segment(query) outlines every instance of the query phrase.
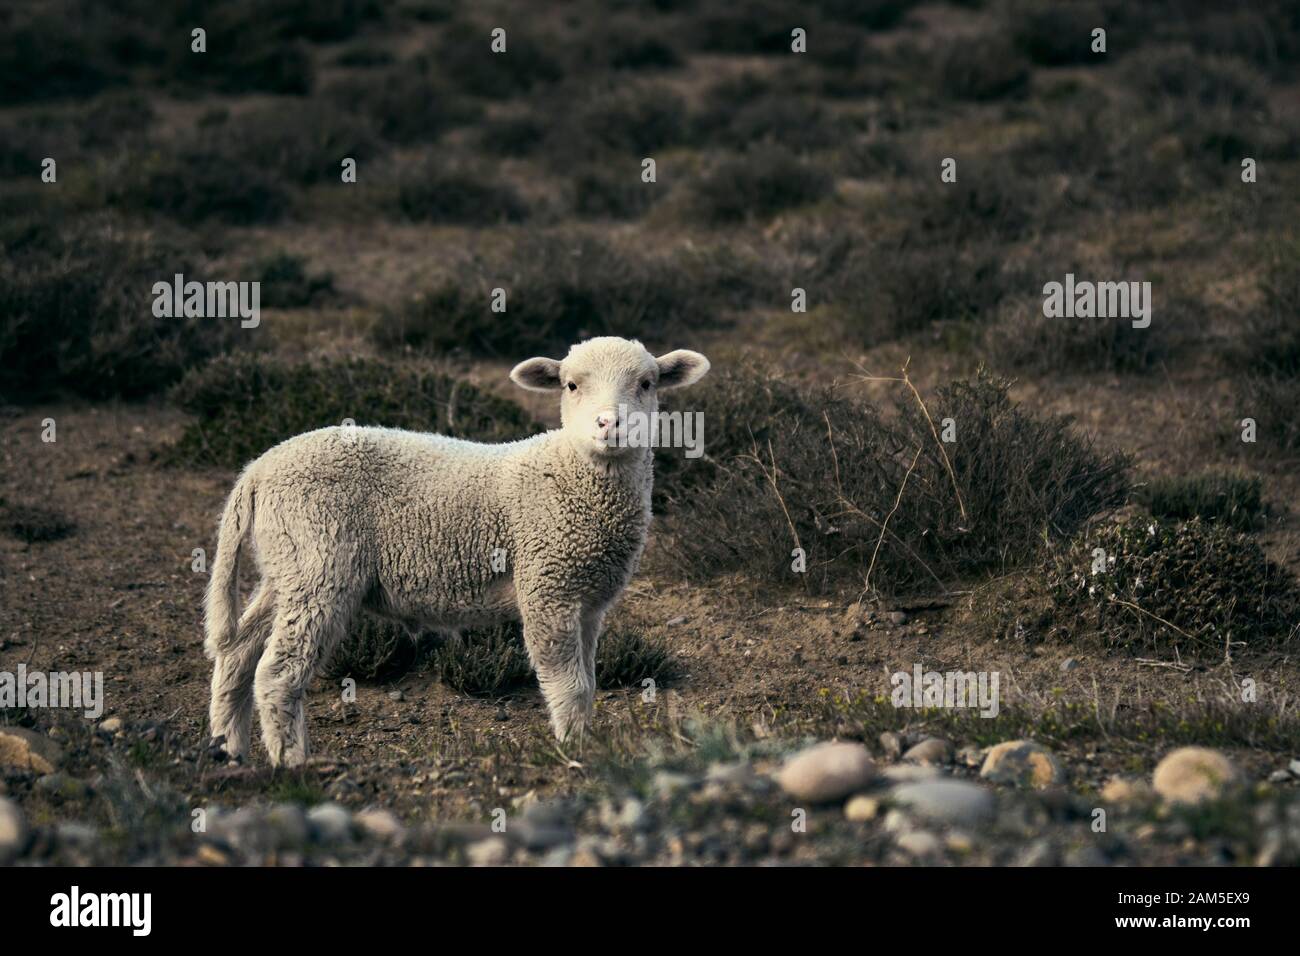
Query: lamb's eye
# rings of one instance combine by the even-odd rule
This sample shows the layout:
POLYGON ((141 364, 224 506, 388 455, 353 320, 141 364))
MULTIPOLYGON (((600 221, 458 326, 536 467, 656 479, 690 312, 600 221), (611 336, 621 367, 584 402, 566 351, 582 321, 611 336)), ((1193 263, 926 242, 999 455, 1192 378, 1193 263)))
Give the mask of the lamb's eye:
POLYGON ((576 383, 572 381, 568 383, 568 390, 572 392, 577 390, 578 387, 576 383))
POLYGON ((653 384, 649 380, 646 380, 641 383, 642 390, 649 390, 653 384))

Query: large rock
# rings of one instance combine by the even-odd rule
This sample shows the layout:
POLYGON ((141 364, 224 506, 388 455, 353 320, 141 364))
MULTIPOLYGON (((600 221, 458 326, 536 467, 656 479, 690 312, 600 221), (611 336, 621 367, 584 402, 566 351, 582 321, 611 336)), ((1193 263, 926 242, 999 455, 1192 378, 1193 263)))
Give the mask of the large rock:
POLYGON ((995 806, 993 795, 989 790, 976 784, 958 780, 938 779, 905 784, 896 788, 892 794, 893 801, 911 812, 938 823, 958 824, 970 826, 988 821, 993 817, 995 806))
POLYGON ((0 767, 46 774, 54 772, 62 762, 62 750, 59 745, 48 737, 27 729, 12 727, 0 728, 0 767))
POLYGON ((1155 769, 1152 783, 1156 792, 1167 801, 1180 804, 1195 804, 1221 797, 1240 781, 1240 775, 1231 761, 1216 750, 1200 747, 1184 747, 1173 751, 1164 757, 1155 769))
POLYGON ((826 803, 843 799, 867 786, 875 778, 875 764, 866 749, 858 743, 829 742, 813 746, 793 756, 781 769, 777 778, 780 785, 786 792, 797 799, 814 803, 826 803))
POLYGON ((981 772, 982 777, 994 783, 1029 789, 1044 789, 1064 782, 1065 777, 1063 769, 1053 753, 1032 740, 1019 740, 1001 743, 991 748, 985 759, 981 772))
POLYGON ((27 828, 21 811, 17 804, 5 797, 0 797, 0 864, 7 864, 22 852, 27 843, 27 828))

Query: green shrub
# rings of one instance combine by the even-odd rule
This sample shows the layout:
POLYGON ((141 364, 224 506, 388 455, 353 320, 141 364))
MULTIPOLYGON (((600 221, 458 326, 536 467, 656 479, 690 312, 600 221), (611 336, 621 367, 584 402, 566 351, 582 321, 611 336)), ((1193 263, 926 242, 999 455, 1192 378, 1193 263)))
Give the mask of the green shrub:
POLYGON ((831 195, 834 189, 834 177, 823 168, 797 158, 789 152, 778 147, 754 149, 743 155, 727 158, 717 164, 694 185, 692 207, 694 214, 707 223, 724 224, 771 217, 781 212, 821 200, 831 195))
POLYGON ((79 5, 62 1, 30 4, 0 13, 0 106, 65 97, 86 97, 126 80, 125 72, 108 49, 114 18, 104 9, 75 9, 79 5))
POLYGON ((829 279, 830 299, 841 327, 857 341, 869 346, 926 331, 934 322, 961 322, 980 319, 992 312, 1018 278, 1006 271, 998 248, 971 242, 967 245, 927 242, 908 236, 896 245, 884 243, 852 251, 829 279))
POLYGON ((323 180, 338 180, 342 161, 346 156, 361 161, 375 155, 375 130, 368 118, 353 116, 316 101, 301 104, 267 107, 244 113, 215 128, 208 128, 200 138, 201 148, 235 165, 249 164, 275 175, 279 181, 307 185, 323 180))
POLYGON ((423 364, 417 366, 362 359, 291 363, 256 353, 221 357, 184 377, 173 392, 174 403, 196 417, 170 452, 171 460, 231 468, 240 466, 272 446, 295 435, 352 419, 358 426, 375 425, 409 429, 485 441, 508 441, 538 430, 518 406, 423 364))
POLYGON ((1262 478, 1237 472, 1220 472, 1208 471, 1195 474, 1153 477, 1139 490, 1138 499, 1149 512, 1157 518, 1177 520, 1201 519, 1207 522, 1218 522, 1241 531, 1255 530, 1262 522, 1265 510, 1262 495, 1262 478))
POLYGON ((530 113, 504 115, 487 119, 478 126, 481 149, 493 155, 507 157, 522 157, 531 155, 539 149, 545 140, 549 126, 530 113))
MULTIPOLYGON (((1096 372, 1141 373, 1181 356, 1205 331, 1205 306, 1187 293, 1174 291, 1172 300, 1153 302, 1150 326, 1135 329, 1129 317, 1051 317, 1044 315, 1042 296, 1026 298, 984 333, 982 347, 988 361, 1006 369, 1025 370, 1042 375, 1096 372)), ((1074 269, 1076 275, 1089 275, 1087 270, 1074 269)))
POLYGON ((1198 520, 1175 523, 1140 517, 1091 530, 1055 556, 1045 574, 1044 586, 1053 603, 1059 633, 1074 639, 1095 633, 1109 644, 1204 660, 1222 660, 1229 643, 1243 642, 1253 649, 1276 646, 1293 638, 1300 606, 1294 580, 1285 569, 1269 561, 1255 541, 1223 524, 1205 524, 1198 520), (1098 548, 1105 552, 1106 572, 1093 573, 1098 548))
POLYGON ((306 307, 331 298, 335 295, 333 276, 329 272, 308 274, 306 260, 302 257, 279 251, 255 264, 257 279, 260 283, 260 304, 267 307, 291 309, 306 307))
POLYGON ((1171 46, 1144 50, 1124 61, 1126 76, 1139 94, 1148 97, 1166 97, 1182 108, 1205 108, 1220 106, 1244 110, 1263 109, 1267 103, 1266 84, 1255 70, 1238 60, 1201 55, 1186 46, 1171 46))
POLYGON ((29 544, 59 540, 68 536, 76 530, 76 524, 60 512, 41 506, 15 503, 3 507, 3 524, 7 531, 15 537, 29 544))
POLYGON ((164 214, 187 223, 213 221, 242 225, 278 221, 290 206, 290 197, 280 180, 251 160, 212 152, 199 146, 187 146, 174 153, 152 153, 129 162, 119 178, 109 186, 106 197, 109 204, 126 210, 164 214))
POLYGON ((463 349, 474 353, 518 358, 544 353, 562 356, 572 344, 584 338, 606 334, 641 337, 649 343, 664 341, 709 321, 717 324, 717 307, 733 303, 744 294, 733 286, 741 272, 714 268, 708 262, 634 258, 590 237, 532 233, 523 238, 502 262, 478 260, 459 270, 457 279, 445 281, 386 316, 374 329, 378 345, 433 351, 463 349), (498 313, 490 309, 493 288, 506 289, 506 312, 498 313))
POLYGON ((1104 62, 1105 54, 1092 53, 1092 31, 1099 27, 1113 29, 1105 13, 1095 4, 1075 1, 1067 3, 1027 4, 1022 2, 1014 6, 1009 13, 1012 37, 1017 48, 1035 63, 1049 66, 1094 63, 1104 62))
POLYGON ((605 155, 634 158, 636 162, 687 140, 689 129, 685 104, 681 97, 670 88, 658 83, 636 82, 631 84, 601 85, 590 91, 587 84, 567 90, 562 89, 546 93, 554 117, 547 143, 547 156, 554 163, 565 166, 605 155))
POLYGON ((677 663, 671 651, 663 641, 648 636, 637 630, 625 629, 606 629, 599 639, 596 658, 596 671, 597 687, 604 689, 623 688, 628 687, 640 689, 648 678, 660 686, 678 676, 677 663))
POLYGON ((489 98, 504 99, 525 94, 534 88, 556 82, 563 77, 563 67, 547 50, 563 47, 557 40, 539 35, 517 22, 508 29, 506 52, 494 53, 491 48, 491 26, 461 21, 446 26, 432 55, 433 61, 439 64, 444 76, 466 93, 489 98))
POLYGON ((1260 281, 1261 305, 1247 317, 1243 334, 1234 347, 1232 357, 1235 367, 1248 372, 1294 378, 1300 375, 1300 323, 1296 320, 1300 312, 1300 239, 1273 243, 1267 250, 1265 268, 1260 281))
POLYGON ((983 101, 1022 96, 1028 90, 1030 73, 1026 61, 1007 40, 996 34, 976 37, 964 37, 952 41, 941 56, 939 66, 940 88, 945 95, 961 99, 983 101))
POLYGON ((475 225, 522 221, 528 215, 528 207, 515 189, 509 184, 486 177, 471 169, 447 167, 438 162, 432 162, 400 176, 395 205, 403 217, 412 221, 475 225))
POLYGON ((237 320, 180 317, 158 318, 152 314, 150 289, 157 281, 167 281, 177 272, 188 272, 189 253, 156 238, 148 242, 122 235, 119 227, 88 227, 64 234, 48 229, 25 229, 15 220, 4 230, 5 254, 0 260, 0 391, 7 402, 39 401, 65 391, 92 398, 137 397, 154 393, 174 383, 188 369, 235 345, 240 330, 237 320))
POLYGON ((656 183, 641 182, 638 165, 627 163, 623 171, 611 170, 608 165, 592 165, 575 173, 572 184, 574 213, 581 219, 634 219, 642 215, 662 197, 664 187, 656 183))
POLYGON ((497 697, 518 689, 532 681, 532 669, 523 645, 521 628, 516 623, 466 631, 459 641, 445 641, 435 649, 429 659, 430 668, 440 681, 457 691, 474 696, 497 697))
POLYGON ((418 59, 391 68, 338 80, 325 89, 325 95, 330 101, 334 112, 354 116, 354 122, 372 123, 384 140, 401 145, 435 142, 448 130, 477 120, 482 114, 481 108, 456 92, 435 71, 432 64, 425 60, 418 59))
POLYGON ((346 678, 373 683, 396 678, 407 672, 417 659, 418 649, 415 637, 399 624, 369 613, 358 615, 348 633, 338 642, 320 671, 325 678, 336 682, 346 678))

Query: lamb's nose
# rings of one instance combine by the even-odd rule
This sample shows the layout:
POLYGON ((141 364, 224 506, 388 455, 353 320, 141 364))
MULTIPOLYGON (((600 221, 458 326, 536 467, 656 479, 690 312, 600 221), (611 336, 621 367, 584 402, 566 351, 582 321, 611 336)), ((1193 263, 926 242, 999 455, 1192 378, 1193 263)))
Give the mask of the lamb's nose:
POLYGON ((612 410, 606 410, 597 414, 596 419, 596 424, 599 435, 602 438, 607 437, 610 430, 616 423, 617 419, 617 413, 612 410))

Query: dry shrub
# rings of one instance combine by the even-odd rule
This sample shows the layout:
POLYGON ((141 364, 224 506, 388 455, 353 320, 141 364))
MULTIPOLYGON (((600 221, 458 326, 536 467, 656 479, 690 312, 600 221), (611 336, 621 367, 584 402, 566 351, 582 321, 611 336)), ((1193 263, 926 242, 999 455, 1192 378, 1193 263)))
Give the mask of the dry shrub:
POLYGON ((826 386, 804 389, 759 368, 722 369, 680 400, 682 410, 704 412, 706 457, 694 461, 663 453, 656 491, 668 512, 665 539, 655 558, 697 580, 740 570, 763 579, 821 588, 848 579, 862 583, 871 567, 870 586, 886 592, 951 589, 961 580, 1029 561, 1044 540, 1071 535, 1086 519, 1123 501, 1127 492, 1127 459, 1098 452, 1061 417, 1036 416, 1010 401, 1007 382, 986 373, 942 387, 928 402, 929 417, 901 382, 889 414, 826 386), (797 545, 807 552, 807 575, 793 573, 791 552, 797 545), (956 441, 936 442, 935 430, 951 417, 956 441))

